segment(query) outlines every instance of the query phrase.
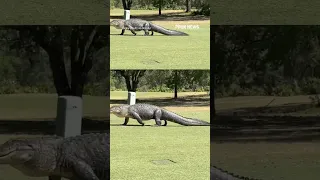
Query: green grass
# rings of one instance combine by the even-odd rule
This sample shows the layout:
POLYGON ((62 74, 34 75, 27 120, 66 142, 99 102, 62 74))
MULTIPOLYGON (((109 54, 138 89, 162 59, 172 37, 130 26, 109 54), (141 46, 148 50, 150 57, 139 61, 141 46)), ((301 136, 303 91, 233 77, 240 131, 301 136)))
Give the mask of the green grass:
MULTIPOLYGON (((136 93, 136 99, 144 98, 142 99, 158 98, 156 99, 163 98, 172 98, 173 96, 173 92, 140 92, 136 93)), ((111 90, 110 95, 112 98, 112 100, 121 100, 127 99, 127 91, 112 91, 111 90)), ((178 92, 178 96, 181 97, 203 95, 207 95, 207 92, 178 92)))
MULTIPOLYGON (((190 16, 179 14, 179 20, 172 20, 172 17, 169 17, 164 21, 158 17, 153 18, 151 21, 166 28, 185 32, 189 34, 189 36, 166 36, 156 33, 152 36, 143 36, 144 32, 140 31, 136 37, 128 30, 125 32, 125 36, 120 36, 121 30, 111 27, 110 31, 111 35, 110 39, 111 49, 110 55, 111 63, 110 68, 113 69, 209 69, 210 63, 210 29, 209 20, 198 20, 186 19, 190 16), (178 29, 175 25, 186 25, 197 26, 200 28, 178 29)), ((141 16, 140 18, 149 20, 142 16, 149 14, 154 15, 158 12, 156 11, 150 11, 132 10, 130 15, 137 15, 141 16)), ((122 15, 122 11, 118 10, 113 10, 111 15, 119 16, 122 15)))
MULTIPOLYGON (((23 119, 27 120, 30 119, 37 119, 41 120, 43 118, 47 119, 48 118, 56 118, 57 94, 14 94, 12 95, 0 95, 0 119, 11 119, 18 120, 23 119)), ((83 115, 88 117, 92 116, 107 117, 109 113, 105 107, 109 106, 109 101, 108 97, 100 96, 83 96, 83 115)))
POLYGON ((287 143, 262 143, 225 143, 221 144, 215 143, 211 143, 211 159, 213 164, 236 174, 239 174, 243 176, 248 176, 268 180, 272 179, 277 180, 288 180, 319 179, 320 175, 319 171, 320 165, 318 161, 320 157, 320 146, 319 142, 287 143))
MULTIPOLYGON (((110 116, 111 131, 111 179, 119 180, 122 179, 130 179, 134 180, 147 179, 163 180, 168 179, 209 179, 209 166, 210 162, 209 149, 209 135, 210 131, 209 127, 187 127, 169 122, 167 127, 156 127, 148 126, 155 124, 153 120, 145 122, 146 126, 140 127, 136 120, 130 119, 129 126, 119 126, 124 120, 113 115, 110 116), (151 161, 158 160, 165 160, 166 158, 175 162, 171 164, 155 164, 151 161)), ((194 107, 191 105, 187 107, 177 107, 171 106, 165 108, 187 117, 194 117, 208 121, 210 121, 210 114, 209 107, 194 107)), ((149 99, 150 101, 162 98, 169 98, 173 93, 143 93, 137 92, 138 99, 149 99)), ((111 101, 117 99, 126 99, 126 93, 122 92, 111 92, 111 101)))
POLYGON ((106 5, 106 2, 101 0, 59 0, 54 1, 44 0, 34 0, 30 1, 18 0, 5 0, 0 2, 0 24, 6 25, 9 24, 26 25, 24 24, 33 25, 37 25, 54 24, 65 25, 84 24, 82 25, 91 24, 109 24, 109 9, 106 5))
POLYGON ((278 0, 247 0, 241 1, 225 0, 225 1, 217 1, 211 9, 211 25, 255 25, 259 24, 268 25, 308 25, 319 24, 320 21, 318 17, 319 17, 320 13, 318 9, 320 2, 316 0, 297 1, 293 0, 288 0, 284 1, 278 0))
MULTIPOLYGON (((269 142, 262 141, 258 142, 227 142, 221 143, 215 142, 211 142, 211 164, 240 175, 263 179, 286 180, 319 179, 320 175, 319 171, 320 165, 317 160, 320 158, 320 148, 319 141, 310 139, 294 142, 283 142, 279 141, 269 142)), ((275 99, 273 103, 269 106, 286 106, 290 104, 297 104, 310 103, 309 96, 278 97, 268 96, 248 96, 246 97, 236 97, 220 98, 216 100, 216 108, 218 113, 228 110, 233 110, 238 108, 257 107, 262 107, 268 104, 273 99, 275 99)), ((319 112, 319 108, 310 108, 312 109, 294 112, 285 114, 286 115, 301 116, 320 116, 319 112)), ((214 132, 211 133, 213 136, 214 132)))

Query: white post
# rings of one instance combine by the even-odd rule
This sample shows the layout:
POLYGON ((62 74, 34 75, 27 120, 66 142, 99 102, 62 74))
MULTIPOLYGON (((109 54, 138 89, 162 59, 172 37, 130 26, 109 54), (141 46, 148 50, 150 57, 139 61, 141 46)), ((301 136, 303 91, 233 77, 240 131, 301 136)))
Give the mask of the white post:
POLYGON ((82 117, 83 107, 82 98, 75 96, 60 96, 58 99, 57 108, 56 129, 56 134, 59 136, 68 137, 72 136, 81 135, 81 129, 82 117))
POLYGON ((124 18, 125 20, 129 20, 130 18, 130 10, 124 10, 124 18))
POLYGON ((134 105, 136 102, 136 93, 134 92, 128 92, 128 104, 130 105, 134 105))

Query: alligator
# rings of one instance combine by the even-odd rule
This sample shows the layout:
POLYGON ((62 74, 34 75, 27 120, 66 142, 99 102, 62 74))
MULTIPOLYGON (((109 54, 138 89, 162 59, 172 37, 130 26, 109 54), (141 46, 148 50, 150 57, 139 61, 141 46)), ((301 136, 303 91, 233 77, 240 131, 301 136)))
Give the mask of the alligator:
POLYGON ((260 179, 253 178, 242 176, 236 175, 227 171, 224 170, 215 166, 211 166, 210 169, 210 180, 262 180, 260 179))
POLYGON ((0 146, 0 164, 7 164, 18 170, 27 176, 34 177, 44 177, 48 176, 50 180, 58 180, 62 178, 73 180, 105 180, 110 179, 109 154, 109 134, 105 133, 99 134, 88 134, 65 138, 57 136, 48 136, 28 138, 17 138, 9 140, 0 146))
POLYGON ((165 124, 163 126, 167 126, 167 121, 169 121, 180 124, 180 125, 189 126, 210 126, 210 123, 208 122, 196 119, 189 118, 183 117, 179 115, 160 107, 154 105, 146 104, 136 104, 132 105, 126 105, 112 106, 110 109, 110 113, 111 113, 119 117, 124 117, 125 121, 123 125, 127 125, 128 121, 129 123, 129 118, 131 118, 136 119, 143 127, 144 125, 143 121, 148 120, 155 119, 156 124, 154 125, 157 126, 161 126, 161 120, 165 120, 165 124))
POLYGON ((122 20, 124 19, 110 21, 111 26, 113 26, 118 29, 122 29, 122 31, 120 35, 123 35, 126 29, 128 29, 135 35, 136 35, 136 31, 142 31, 142 30, 146 33, 143 35, 147 36, 149 35, 149 31, 151 31, 152 35, 156 32, 164 35, 173 36, 187 36, 189 35, 185 33, 180 31, 170 30, 158 25, 152 23, 148 21, 140 19, 136 19, 132 18, 134 19, 122 20))

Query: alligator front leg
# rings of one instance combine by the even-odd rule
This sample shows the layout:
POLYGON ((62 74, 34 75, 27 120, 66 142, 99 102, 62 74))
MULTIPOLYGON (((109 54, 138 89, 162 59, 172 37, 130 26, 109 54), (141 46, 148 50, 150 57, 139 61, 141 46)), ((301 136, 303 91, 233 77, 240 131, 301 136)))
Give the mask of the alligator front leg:
POLYGON ((125 123, 124 121, 123 125, 127 125, 129 121, 129 117, 125 117, 125 123))
POLYGON ((125 31, 125 29, 122 29, 122 31, 120 35, 124 35, 125 31))

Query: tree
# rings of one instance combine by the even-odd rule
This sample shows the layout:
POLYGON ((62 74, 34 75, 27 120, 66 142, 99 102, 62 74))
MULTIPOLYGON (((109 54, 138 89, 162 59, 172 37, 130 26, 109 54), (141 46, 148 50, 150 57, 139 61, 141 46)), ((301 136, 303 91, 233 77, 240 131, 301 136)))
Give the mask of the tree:
POLYGON ((191 10, 191 0, 186 0, 186 12, 190 12, 191 10))
POLYGON ((163 0, 159 0, 159 15, 161 15, 162 6, 163 2, 163 0))
POLYGON ((125 78, 126 86, 127 86, 127 90, 132 92, 136 92, 141 76, 142 78, 145 74, 146 70, 116 70, 116 74, 117 73, 123 77, 125 78))
POLYGON ((125 10, 130 10, 132 5, 132 0, 122 0, 123 8, 125 10))
POLYGON ((52 71, 53 79, 57 94, 60 96, 64 95, 68 95, 82 97, 84 85, 86 81, 87 76, 93 65, 93 56, 95 52, 108 45, 109 37, 109 30, 108 26, 99 26, 95 25, 85 26, 80 25, 70 26, 55 26, 43 25, 41 26, 8 26, 7 28, 18 30, 19 34, 17 43, 15 43, 15 48, 34 47, 40 47, 48 54, 50 65, 52 71), (70 83, 68 79, 65 62, 67 62, 66 56, 69 52, 71 68, 70 83))

